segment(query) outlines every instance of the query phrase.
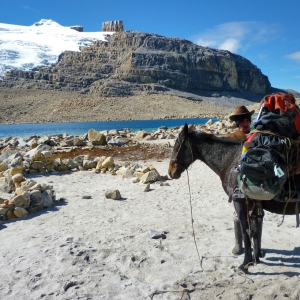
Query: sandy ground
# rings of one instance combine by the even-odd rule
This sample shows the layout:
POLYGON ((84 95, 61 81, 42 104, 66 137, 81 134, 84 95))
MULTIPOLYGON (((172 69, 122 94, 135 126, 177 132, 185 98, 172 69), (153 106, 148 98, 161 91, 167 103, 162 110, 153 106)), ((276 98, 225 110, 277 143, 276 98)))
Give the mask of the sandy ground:
MULTIPOLYGON (((63 175, 31 177, 37 181, 52 184, 57 194, 57 199, 62 198, 67 200, 57 202, 56 206, 22 218, 2 223, 0 232, 1 246, 0 299, 152 299, 260 299, 300 299, 299 279, 300 275, 300 265, 299 228, 295 228, 296 222, 294 216, 287 216, 282 226, 277 228, 277 223, 281 220, 281 216, 268 213, 265 216, 262 246, 266 254, 261 263, 250 268, 250 273, 245 277, 239 275, 235 270, 242 262, 242 256, 235 257, 230 253, 234 243, 232 213, 234 208, 228 202, 219 179, 206 165, 198 161, 193 164, 189 172, 196 238, 200 254, 203 258, 203 271, 200 267, 192 235, 188 186, 186 173, 178 180, 168 180, 169 186, 151 184, 149 192, 144 192, 145 185, 117 176, 86 171, 63 175), (118 188, 122 196, 122 201, 109 200, 104 197, 105 190, 118 188), (164 234, 162 238, 152 240, 147 233, 151 229, 164 234), (91 196, 91 199, 83 199, 82 196, 91 196)), ((167 174, 168 160, 152 162, 162 176, 167 174)))

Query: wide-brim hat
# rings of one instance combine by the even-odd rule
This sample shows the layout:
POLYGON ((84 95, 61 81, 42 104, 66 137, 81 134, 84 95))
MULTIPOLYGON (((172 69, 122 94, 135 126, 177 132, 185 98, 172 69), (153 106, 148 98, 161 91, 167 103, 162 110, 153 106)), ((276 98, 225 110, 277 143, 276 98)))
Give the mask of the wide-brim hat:
POLYGON ((248 117, 249 115, 250 119, 253 114, 254 114, 255 110, 250 111, 244 106, 237 106, 233 115, 229 116, 229 118, 231 121, 235 121, 244 117, 248 117))

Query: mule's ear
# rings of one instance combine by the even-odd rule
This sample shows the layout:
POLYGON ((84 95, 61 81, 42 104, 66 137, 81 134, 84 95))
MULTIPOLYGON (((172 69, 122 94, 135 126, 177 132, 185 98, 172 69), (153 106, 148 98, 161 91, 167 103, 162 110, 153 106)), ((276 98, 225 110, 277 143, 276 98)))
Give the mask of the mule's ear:
POLYGON ((188 125, 186 122, 183 129, 184 134, 187 135, 188 133, 188 125))

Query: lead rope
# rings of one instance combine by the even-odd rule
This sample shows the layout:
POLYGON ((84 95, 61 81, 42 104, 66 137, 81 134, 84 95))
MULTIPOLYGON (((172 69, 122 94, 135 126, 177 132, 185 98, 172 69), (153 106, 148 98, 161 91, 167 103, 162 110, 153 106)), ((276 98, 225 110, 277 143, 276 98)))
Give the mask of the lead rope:
POLYGON ((200 258, 200 256, 197 244, 195 235, 194 222, 193 213, 192 202, 191 193, 189 177, 188 169, 186 169, 187 175, 188 186, 189 192, 189 196, 190 210, 191 220, 192 230, 192 234, 194 241, 194 242, 198 257, 200 266, 200 267, 204 272, 204 269, 202 265, 202 259, 204 258, 200 258))

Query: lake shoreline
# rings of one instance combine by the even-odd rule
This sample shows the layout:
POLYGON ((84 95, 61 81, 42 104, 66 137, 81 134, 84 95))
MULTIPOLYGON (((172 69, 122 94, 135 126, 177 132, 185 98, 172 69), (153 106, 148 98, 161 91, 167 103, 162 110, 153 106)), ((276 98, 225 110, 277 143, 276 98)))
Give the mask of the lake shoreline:
POLYGON ((98 131, 128 129, 132 132, 138 131, 140 129, 150 132, 157 129, 162 126, 165 126, 171 128, 184 125, 184 123, 193 124, 204 124, 208 121, 216 122, 219 119, 212 119, 206 118, 202 119, 180 119, 158 120, 160 119, 150 120, 117 121, 95 122, 70 122, 58 123, 14 124, 0 124, 0 138, 11 136, 18 137, 26 137, 34 135, 42 136, 47 135, 58 135, 64 133, 75 135, 80 135, 85 134, 88 130, 92 128, 98 131))

